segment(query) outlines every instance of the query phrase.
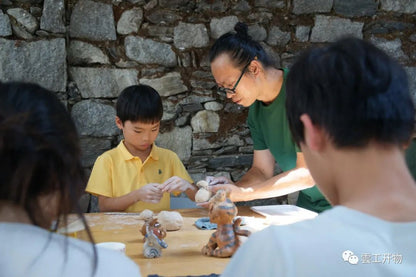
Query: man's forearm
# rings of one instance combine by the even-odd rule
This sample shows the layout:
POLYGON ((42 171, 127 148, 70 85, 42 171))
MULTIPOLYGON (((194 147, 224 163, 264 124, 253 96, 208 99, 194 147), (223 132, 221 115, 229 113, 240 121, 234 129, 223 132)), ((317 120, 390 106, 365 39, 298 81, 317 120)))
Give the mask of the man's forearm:
MULTIPOLYGON (((238 192, 233 192, 233 201, 246 201, 263 198, 276 197, 284 195, 304 189, 309 188, 313 186, 315 182, 310 175, 309 170, 305 168, 298 168, 277 175, 269 179, 262 182, 257 181, 257 182, 250 184, 249 182, 245 182, 240 185, 240 181, 236 185, 240 187, 240 189, 238 192)), ((247 181, 251 180, 247 177, 247 181)))

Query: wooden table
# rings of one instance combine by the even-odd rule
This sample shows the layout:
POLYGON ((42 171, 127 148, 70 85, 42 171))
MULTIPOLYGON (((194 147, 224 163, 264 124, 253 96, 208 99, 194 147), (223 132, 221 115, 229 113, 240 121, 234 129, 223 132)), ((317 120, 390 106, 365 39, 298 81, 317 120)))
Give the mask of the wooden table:
MULTIPOLYGON (((168 244, 168 248, 162 250, 162 257, 153 259, 148 259, 143 256, 143 237, 139 230, 145 221, 138 219, 138 214, 130 213, 95 213, 85 214, 96 243, 108 241, 116 241, 126 243, 126 254, 139 265, 142 276, 147 276, 150 274, 158 274, 162 276, 172 276, 201 275, 215 273, 220 274, 225 268, 230 258, 224 258, 208 257, 201 254, 201 249, 208 241, 211 235, 216 230, 200 230, 194 226, 194 222, 199 218, 208 216, 208 211, 205 209, 183 209, 175 211, 179 211, 184 219, 184 224, 180 230, 176 231, 169 231, 165 240, 168 244)), ((249 207, 238 207, 240 216, 250 216, 258 218, 264 217, 250 210, 249 207)), ((81 239, 88 240, 88 238, 85 231, 79 231, 76 236, 81 239)))

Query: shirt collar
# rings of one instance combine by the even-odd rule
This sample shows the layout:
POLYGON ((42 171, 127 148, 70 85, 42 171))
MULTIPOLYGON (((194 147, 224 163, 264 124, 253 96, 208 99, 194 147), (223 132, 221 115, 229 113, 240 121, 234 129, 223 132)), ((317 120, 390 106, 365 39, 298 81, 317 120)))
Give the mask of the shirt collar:
MULTIPOLYGON (((124 138, 123 141, 122 139, 117 147, 121 152, 124 159, 125 161, 135 159, 135 156, 132 155, 125 146, 124 143, 124 138)), ((154 142, 152 145, 152 149, 150 153, 148 158, 152 158, 154 160, 159 160, 159 155, 160 149, 154 142)))

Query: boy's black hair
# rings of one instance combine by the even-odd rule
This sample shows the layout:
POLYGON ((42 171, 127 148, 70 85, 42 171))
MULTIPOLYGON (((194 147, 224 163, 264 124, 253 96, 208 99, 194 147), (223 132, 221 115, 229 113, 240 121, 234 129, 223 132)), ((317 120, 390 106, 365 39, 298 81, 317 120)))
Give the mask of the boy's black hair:
POLYGON ((299 143, 304 141, 304 127, 300 119, 301 114, 308 114, 313 122, 324 129, 337 147, 362 147, 373 141, 389 144, 402 144, 408 142, 414 127, 415 114, 414 107, 409 91, 407 76, 403 68, 382 51, 368 42, 355 38, 344 38, 326 47, 312 49, 302 54, 292 67, 287 80, 287 93, 286 106, 289 123, 294 140, 299 143))
POLYGON ((241 69, 245 66, 255 58, 262 63, 264 67, 269 67, 273 66, 273 63, 259 42, 253 40, 248 34, 248 28, 246 24, 239 22, 235 25, 234 29, 237 33, 229 32, 224 34, 217 39, 213 45, 210 50, 209 56, 210 64, 220 55, 224 53, 229 54, 231 59, 235 66, 241 68, 241 69))
POLYGON ((123 123, 129 120, 133 122, 152 123, 158 122, 162 119, 163 113, 163 107, 161 98, 159 94, 156 90, 151 87, 147 85, 133 85, 128 87, 123 90, 118 98, 116 106, 117 115, 123 123))

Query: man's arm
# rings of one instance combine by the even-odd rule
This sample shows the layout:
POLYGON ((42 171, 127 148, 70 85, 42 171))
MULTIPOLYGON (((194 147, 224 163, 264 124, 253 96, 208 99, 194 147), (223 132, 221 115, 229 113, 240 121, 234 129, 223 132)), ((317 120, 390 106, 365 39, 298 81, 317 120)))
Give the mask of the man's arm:
POLYGON ((269 150, 264 150, 260 151, 254 151, 253 164, 251 168, 236 185, 227 184, 223 185, 216 185, 211 187, 214 192, 222 188, 232 191, 230 197, 232 201, 247 201, 257 199, 281 196, 304 189, 312 187, 315 183, 306 166, 303 155, 302 153, 297 153, 297 163, 295 168, 277 175, 273 177, 274 164, 275 162, 269 150))

